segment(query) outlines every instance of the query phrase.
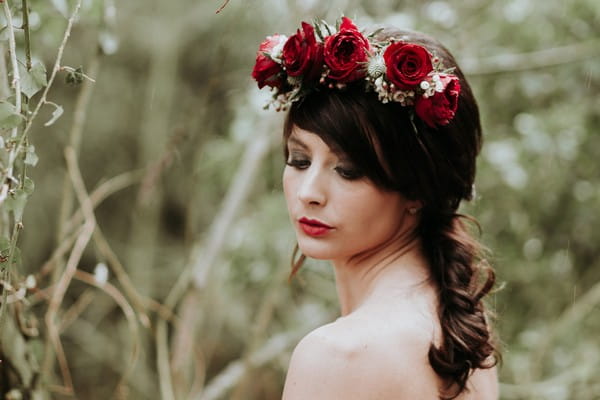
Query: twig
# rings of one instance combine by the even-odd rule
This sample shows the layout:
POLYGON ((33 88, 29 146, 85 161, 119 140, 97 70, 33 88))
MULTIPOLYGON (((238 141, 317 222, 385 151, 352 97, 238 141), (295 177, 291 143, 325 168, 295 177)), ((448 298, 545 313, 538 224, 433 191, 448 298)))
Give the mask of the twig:
MULTIPOLYGON (((6 267, 0 274, 0 280, 4 281, 10 285, 11 278, 12 272, 12 266, 14 259, 15 251, 20 229, 23 225, 17 222, 13 227, 13 231, 10 244, 6 267)), ((5 319, 7 313, 8 299, 8 291, 6 287, 8 285, 4 284, 2 286, 2 302, 0 305, 0 327, 4 325, 5 319)), ((2 338, 0 334, 0 349, 2 344, 2 338)))
MULTIPOLYGON (((88 106, 90 101, 94 86, 89 82, 84 82, 78 94, 75 105, 74 111, 74 115, 69 135, 69 144, 75 151, 78 156, 84 124, 86 119, 88 106)), ((70 180, 67 172, 64 177, 63 181, 62 196, 59 210, 58 233, 58 241, 62 240, 65 233, 65 223, 72 210, 73 204, 73 198, 70 180)), ((96 75, 98 71, 100 62, 97 53, 90 63, 90 69, 92 74, 96 75)))
POLYGON ((248 196, 253 185, 256 174, 260 165, 270 146, 270 138, 266 135, 255 138, 247 149, 229 190, 223 202, 223 206, 211 225, 208 235, 208 243, 196 246, 192 258, 195 287, 200 289, 204 287, 211 268, 226 242, 227 234, 238 212, 248 196))
MULTIPOLYGON (((64 380, 67 387, 72 390, 73 387, 70 375, 63 352, 58 329, 55 322, 56 316, 68 287, 77 269, 78 264, 85 249, 91 238, 95 228, 96 223, 93 209, 93 205, 86 191, 84 183, 80 173, 75 154, 73 148, 67 147, 65 150, 65 156, 67 163, 67 167, 71 177, 74 188, 82 209, 85 218, 85 222, 81 233, 77 239, 69 257, 64 271, 53 292, 49 304, 45 317, 49 338, 57 352, 64 380)), ((47 348, 44 366, 44 370, 47 374, 51 365, 51 356, 47 348)))
MULTIPOLYGON (((8 79, 8 68, 6 62, 6 60, 3 56, 0 60, 0 99, 7 99, 10 95, 10 85, 8 79)), ((4 43, 0 43, 0 54, 5 54, 4 43)))
MULTIPOLYGON (((55 249, 51 256, 43 265, 37 277, 42 277, 48 274, 53 268, 58 259, 64 255, 71 247, 74 242, 81 232, 81 224, 83 220, 83 216, 80 207, 65 224, 65 234, 69 235, 64 238, 55 249)), ((100 203, 113 194, 132 185, 141 179, 143 170, 136 170, 123 173, 108 180, 100 185, 89 195, 95 209, 100 203)))
MULTIPOLYGON (((11 11, 7 1, 3 1, 3 9, 7 24, 8 39, 9 45, 9 52, 13 77, 11 84, 15 90, 15 108, 17 112, 21 113, 21 93, 20 74, 16 52, 15 34, 13 26, 11 11)), ((20 146, 14 145, 9 153, 8 164, 6 170, 6 178, 12 178, 15 160, 20 151, 20 146)), ((2 186, 0 190, 0 205, 4 202, 8 195, 9 185, 8 181, 3 178, 2 181, 2 186)), ((11 138, 14 139, 18 136, 18 126, 11 129, 11 138)), ((21 142, 23 141, 25 134, 21 138, 21 142)))
MULTIPOLYGON (((7 1, 3 1, 3 8, 6 19, 9 42, 9 49, 13 79, 11 84, 15 89, 15 107, 17 112, 21 113, 21 93, 20 74, 16 52, 16 44, 11 11, 7 1)), ((16 138, 19 129, 16 127, 11 130, 11 138, 16 138)))
MULTIPOLYGON (((130 186, 140 181, 143 175, 143 170, 139 169, 123 173, 112 178, 103 183, 99 186, 90 194, 90 198, 94 207, 95 208, 107 198, 113 194, 130 186)), ((67 222, 65 228, 65 232, 70 232, 83 221, 83 214, 80 208, 71 217, 67 222)))
MULTIPOLYGON (((165 301, 165 305, 170 308, 174 308, 189 286, 191 280, 195 277, 196 289, 203 288, 210 268, 223 247, 226 235, 234 219, 250 192, 255 175, 262 160, 271 144, 270 138, 265 135, 258 138, 248 147, 225 199, 221 210, 212 223, 208 236, 210 240, 206 246, 197 244, 192 251, 191 260, 179 277, 165 301)), ((166 323, 160 320, 157 324, 157 367, 159 371, 159 376, 162 398, 166 400, 174 398, 168 350, 168 342, 166 328, 166 323)), ((191 337, 193 341, 194 324, 191 324, 192 336, 185 332, 175 332, 176 341, 191 337)), ((182 301, 190 307, 195 306, 190 302, 182 301)), ((189 315, 188 310, 183 310, 181 315, 189 315)), ((173 359, 181 359, 180 354, 175 354, 173 359)), ((191 326, 184 322, 182 326, 191 326)), ((194 296, 192 292, 189 296, 194 296)))
POLYGON ((133 371, 137 362, 139 354, 139 331, 134 310, 117 288, 107 282, 103 283, 97 282, 94 276, 86 272, 79 270, 75 271, 75 278, 92 286, 99 288, 112 298, 122 310, 128 322, 133 341, 129 363, 117 387, 117 389, 127 380, 133 371))
POLYGON ((60 332, 64 332, 87 308, 93 301, 95 297, 95 292, 91 288, 85 291, 79 296, 74 304, 64 313, 60 326, 60 332))
MULTIPOLYGON (((63 37, 62 41, 58 49, 57 56, 50 77, 38 103, 28 119, 18 144, 14 147, 17 153, 21 151, 25 138, 41 108, 46 102, 47 96, 51 87, 60 68, 64 51, 72 30, 73 25, 78 15, 83 0, 77 0, 75 7, 68 21, 63 37)), ((5 6, 6 2, 4 2, 5 6)))
MULTIPOLYGON (((122 351, 119 346, 115 346, 115 341, 114 331, 104 332, 86 319, 80 318, 75 320, 70 329, 63 334, 69 339, 70 344, 79 347, 74 350, 81 354, 86 354, 93 358, 94 367, 98 367, 107 372, 113 372, 121 376, 125 374, 128 367, 125 363, 122 356, 122 351), (97 350, 102 348, 102 352, 97 350)), ((151 399, 156 399, 156 392, 153 388, 152 374, 136 374, 130 376, 128 383, 140 395, 134 398, 151 399)), ((140 364, 138 360, 138 369, 140 364)))
POLYGON ((177 129, 170 137, 162 155, 158 160, 148 165, 138 193, 137 200, 138 204, 148 204, 155 192, 155 189, 157 182, 163 173, 171 164, 179 146, 185 137, 186 133, 183 129, 177 129))
MULTIPOLYGON (((84 73, 79 71, 76 69, 69 66, 63 66, 60 69, 61 71, 65 71, 73 73, 77 73, 87 80, 92 83, 96 83, 95 79, 84 73)), ((94 72, 90 72, 92 76, 93 75, 98 75, 94 72)), ((92 68, 89 69, 92 70, 92 68)))
POLYGON ((289 333, 282 333, 272 337, 258 350, 250 355, 247 362, 241 359, 229 363, 225 369, 214 378, 201 394, 193 398, 199 400, 216 400, 220 398, 238 382, 246 374, 246 369, 250 367, 255 368, 264 364, 270 361, 291 347, 305 332, 305 330, 289 333))
POLYGON ((74 231, 68 236, 63 239, 54 250, 50 257, 45 261, 37 275, 38 281, 52 271, 53 271, 55 266, 59 259, 65 255, 71 248, 76 239, 78 238, 82 230, 82 226, 80 226, 78 230, 74 231))
MULTIPOLYGON (((7 21, 7 26, 9 41, 9 49, 13 79, 12 83, 15 89, 15 108, 20 114, 21 110, 21 93, 20 76, 16 52, 15 35, 12 23, 12 17, 9 4, 5 1, 3 5, 4 14, 7 21)), ((10 284, 12 273, 12 266, 18 238, 20 230, 22 226, 21 221, 14 221, 13 231, 11 236, 8 259, 5 270, 0 273, 0 278, 10 284)), ((9 154, 9 162, 6 171, 6 178, 12 178, 14 167, 14 162, 19 151, 13 146, 9 154)), ((2 304, 0 304, 0 326, 3 326, 5 316, 7 307, 7 302, 8 292, 4 287, 2 290, 2 304)), ((8 196, 9 186, 9 180, 2 176, 2 185, 0 189, 0 207, 8 196)), ((16 138, 18 134, 18 126, 11 129, 11 138, 16 138)))
POLYGON ((252 366, 250 361, 258 346, 261 342, 265 340, 265 334, 272 319, 276 305, 280 303, 279 299, 281 285, 285 280, 289 272, 285 268, 280 268, 277 273, 273 275, 271 279, 259 306, 257 307, 254 321, 252 322, 251 336, 243 355, 241 359, 246 365, 245 371, 239 379, 239 383, 230 397, 230 400, 238 400, 246 397, 246 387, 251 377, 252 366))
POLYGON ((104 256, 127 295, 131 300, 136 310, 139 314, 140 319, 145 327, 150 327, 150 320, 146 312, 145 307, 146 299, 140 294, 132 283, 124 267, 117 256, 112 249, 100 229, 97 226, 93 236, 100 253, 104 256))
POLYGON ((229 2, 229 0, 225 0, 223 4, 221 5, 219 9, 217 9, 215 13, 218 14, 226 7, 229 2))
POLYGON ((600 38, 588 41, 555 48, 545 49, 526 53, 508 54, 503 54, 487 58, 473 59, 466 59, 461 62, 463 71, 468 75, 483 75, 515 72, 542 68, 571 63, 600 56, 600 38))
POLYGON ((27 71, 30 71, 32 67, 31 48, 30 32, 29 15, 29 9, 27 0, 22 0, 22 7, 23 21, 22 28, 24 32, 25 44, 26 66, 27 71))

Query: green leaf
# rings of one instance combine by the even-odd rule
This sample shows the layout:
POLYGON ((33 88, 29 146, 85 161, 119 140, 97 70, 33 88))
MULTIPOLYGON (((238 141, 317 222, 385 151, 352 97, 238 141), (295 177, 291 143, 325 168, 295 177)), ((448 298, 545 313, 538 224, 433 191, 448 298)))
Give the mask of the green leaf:
POLYGON ((324 42, 324 36, 321 29, 319 21, 316 17, 313 23, 314 29, 317 36, 321 41, 322 42, 324 42))
POLYGON ((47 79, 46 70, 44 64, 39 62, 35 62, 32 66, 31 70, 27 71, 26 67, 20 64, 19 63, 19 67, 21 78, 21 92, 30 98, 38 92, 47 85, 47 79))
POLYGON ((324 26, 326 30, 328 35, 331 36, 333 33, 332 28, 326 21, 322 20, 324 26))
POLYGON ((10 129, 18 126, 24 119, 22 115, 17 112, 15 107, 13 104, 5 102, 0 102, 0 130, 10 129))
POLYGON ((34 184, 33 180, 28 177, 25 177, 24 182, 24 189, 23 187, 24 192, 28 195, 31 195, 33 192, 35 188, 35 184, 34 184))
POLYGON ((0 254, 2 254, 2 255, 9 250, 10 246, 10 239, 5 237, 0 237, 0 254))
POLYGON ((16 222, 21 222, 23 213, 28 196, 26 192, 21 189, 17 189, 14 194, 11 195, 6 199, 5 204, 6 209, 13 212, 14 216, 16 222))
POLYGON ((0 41, 8 41, 9 37, 8 32, 8 25, 1 27, 0 30, 0 41))
POLYGON ((29 165, 34 166, 36 165, 38 161, 38 157, 36 153, 35 152, 35 146, 31 145, 27 147, 25 157, 25 161, 24 159, 25 164, 29 165))

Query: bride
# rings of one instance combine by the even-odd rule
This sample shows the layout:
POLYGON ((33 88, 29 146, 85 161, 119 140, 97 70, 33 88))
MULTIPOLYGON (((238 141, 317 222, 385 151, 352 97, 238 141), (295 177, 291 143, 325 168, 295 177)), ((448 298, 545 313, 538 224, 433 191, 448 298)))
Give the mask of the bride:
POLYGON ((367 36, 350 19, 343 17, 338 28, 304 23, 293 36, 271 35, 261 44, 253 73, 260 87, 269 86, 273 93, 272 106, 288 112, 284 128, 286 166, 282 178, 289 215, 295 230, 301 256, 293 262, 292 275, 300 268, 306 256, 332 261, 342 315, 336 320, 309 333, 294 349, 284 388, 283 400, 354 399, 402 400, 407 399, 497 399, 496 350, 482 300, 494 285, 494 274, 483 258, 481 246, 467 230, 468 218, 456 212, 462 200, 471 200, 476 164, 481 142, 481 129, 476 99, 452 55, 436 40, 423 34, 393 29, 378 30, 367 36))

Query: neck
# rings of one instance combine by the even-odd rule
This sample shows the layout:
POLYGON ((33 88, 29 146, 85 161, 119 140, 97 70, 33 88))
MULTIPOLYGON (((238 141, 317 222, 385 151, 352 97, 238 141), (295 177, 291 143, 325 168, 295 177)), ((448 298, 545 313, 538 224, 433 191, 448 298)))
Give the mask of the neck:
POLYGON ((421 252, 420 241, 417 237, 411 235, 407 237, 399 238, 376 249, 371 250, 365 253, 356 255, 348 259, 334 261, 336 285, 342 316, 348 315, 373 299, 376 292, 379 299, 383 296, 396 295, 411 290, 428 281, 430 275, 428 265, 421 252))

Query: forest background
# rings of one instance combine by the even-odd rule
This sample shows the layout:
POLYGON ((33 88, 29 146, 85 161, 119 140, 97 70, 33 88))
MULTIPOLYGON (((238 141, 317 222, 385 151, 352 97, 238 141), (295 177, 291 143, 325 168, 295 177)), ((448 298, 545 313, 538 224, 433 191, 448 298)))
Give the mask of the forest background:
POLYGON ((310 261, 291 284, 286 281, 295 237, 287 219, 280 181, 283 163, 280 139, 282 115, 262 109, 269 95, 259 92, 250 76, 259 43, 270 33, 292 34, 301 20, 324 19, 332 23, 343 13, 362 26, 385 24, 426 32, 440 39, 454 53, 473 86, 481 108, 486 142, 478 164, 477 199, 463 209, 481 222, 483 242, 491 249, 501 288, 490 298, 505 359, 500 367, 501 399, 600 400, 600 259, 598 249, 600 239, 600 4, 597 0, 417 1, 385 0, 243 0, 219 1, 3 0, 0 21, 0 96, 1 162, 0 249, 0 399, 279 399, 290 353, 299 338, 317 326, 335 318, 338 312, 331 267, 310 261))

